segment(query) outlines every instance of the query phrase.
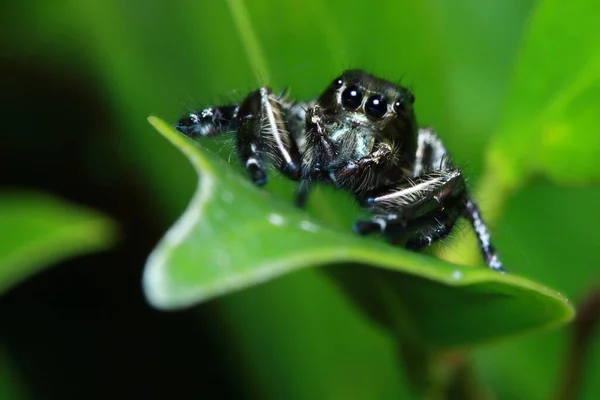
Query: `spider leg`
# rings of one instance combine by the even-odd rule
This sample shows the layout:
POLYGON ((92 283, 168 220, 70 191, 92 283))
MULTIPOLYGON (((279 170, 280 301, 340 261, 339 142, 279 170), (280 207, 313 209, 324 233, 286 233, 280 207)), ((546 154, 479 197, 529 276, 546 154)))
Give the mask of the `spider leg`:
POLYGON ((216 107, 209 107, 197 112, 193 112, 182 118, 175 124, 175 128, 187 136, 194 138, 202 136, 213 136, 221 134, 233 132, 237 126, 238 105, 225 105, 216 107))
MULTIPOLYGON (((255 115, 250 113, 249 109, 253 104, 248 104, 248 99, 254 100, 255 92, 247 97, 243 104, 244 108, 237 105, 231 105, 212 107, 208 107, 201 111, 191 113, 187 116, 179 120, 175 127, 187 136, 193 138, 205 136, 214 136, 233 132, 238 128, 237 149, 239 155, 254 183, 258 185, 264 185, 267 181, 267 176, 263 162, 259 154, 258 140, 253 141, 251 137, 252 126, 251 125, 255 115), (243 114, 239 115, 241 109, 243 114)), ((260 105, 256 111, 257 118, 260 118, 260 105)))
POLYGON ((286 113, 291 110, 292 105, 286 103, 277 96, 273 96, 269 88, 263 87, 249 94, 240 105, 230 105, 218 107, 210 107, 182 118, 176 125, 177 129, 188 136, 195 138, 199 136, 212 136, 237 130, 236 144, 239 157, 255 184, 264 185, 268 180, 264 159, 270 162, 279 170, 290 179, 296 180, 300 179, 300 157, 297 143, 288 130, 287 126, 286 113))
POLYGON ((251 93, 240 105, 237 118, 238 122, 237 148, 240 157, 255 183, 259 185, 266 183, 267 177, 262 160, 262 156, 266 157, 276 168, 289 178, 295 180, 300 179, 300 156, 296 142, 288 130, 285 118, 285 109, 278 97, 273 95, 269 88, 263 87, 251 93))
MULTIPOLYGON (((417 176, 427 170, 443 169, 451 167, 451 161, 442 142, 434 131, 429 128, 423 128, 419 130, 418 139, 418 147, 413 172, 413 176, 417 176)), ((491 242, 489 231, 481 215, 479 208, 474 200, 465 192, 465 205, 462 212, 462 216, 466 218, 474 229, 483 257, 489 268, 500 272, 504 272, 503 266, 499 259, 495 249, 491 242)))
POLYGON ((406 248, 412 251, 419 251, 448 236, 452 230, 457 220, 460 216, 460 212, 455 208, 448 208, 447 211, 439 212, 432 212, 426 216, 427 224, 428 225, 420 227, 420 233, 409 237, 405 245, 406 248))
POLYGON ((438 225, 428 230, 424 230, 420 235, 414 236, 408 239, 405 246, 408 250, 415 251, 419 251, 448 236, 452 230, 456 222, 458 215, 453 218, 448 215, 446 220, 433 218, 434 223, 438 224, 438 225))
POLYGON ((449 233, 464 207, 465 184, 460 171, 456 168, 444 171, 436 171, 425 174, 417 178, 408 180, 401 184, 371 192, 364 201, 369 210, 373 215, 369 220, 355 222, 355 230, 360 234, 367 234, 379 231, 392 241, 408 235, 407 248, 418 249, 444 237, 449 233))
MULTIPOLYGON (((469 221, 475 232, 484 259, 489 268, 504 273, 503 267, 491 242, 489 231, 482 218, 478 207, 472 198, 468 195, 462 176, 460 176, 461 184, 456 187, 456 194, 449 197, 444 196, 438 197, 434 196, 439 202, 441 211, 430 211, 430 216, 435 223, 429 226, 419 227, 419 221, 406 222, 407 227, 401 233, 409 234, 411 228, 418 233, 407 240, 406 247, 412 249, 418 249, 434 242, 448 235, 457 218, 462 215, 469 221)), ((443 144, 434 131, 428 128, 424 128, 419 130, 417 151, 413 171, 413 179, 419 180, 431 173, 447 173, 451 171, 458 171, 452 167, 450 158, 443 144)), ((405 205, 398 204, 402 209, 405 205)))
POLYGON ((412 176, 416 177, 421 175, 425 172, 435 170, 444 170, 452 167, 450 158, 446 149, 441 140, 431 128, 421 128, 418 132, 418 139, 415 161, 413 167, 412 176))
POLYGON ((484 258, 487 265, 492 269, 502 272, 504 272, 503 266, 497 255, 495 248, 492 244, 490 238, 490 234, 487 227, 483 221, 479 208, 473 200, 469 198, 466 203, 466 207, 462 215, 471 223, 475 232, 484 258))
POLYGON ((296 207, 301 208, 303 208, 307 201, 310 190, 310 184, 307 180, 302 180, 298 186, 295 198, 295 202, 296 207))

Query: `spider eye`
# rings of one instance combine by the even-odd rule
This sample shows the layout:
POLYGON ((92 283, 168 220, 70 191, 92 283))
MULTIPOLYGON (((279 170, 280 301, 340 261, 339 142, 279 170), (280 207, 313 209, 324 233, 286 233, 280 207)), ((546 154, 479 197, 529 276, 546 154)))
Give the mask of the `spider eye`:
POLYGON ((382 95, 378 94, 372 96, 368 98, 365 104, 365 110, 368 115, 374 118, 381 119, 387 112, 387 103, 385 99, 382 95))
POLYGON ((362 103, 362 93, 360 89, 356 86, 348 86, 342 93, 341 98, 342 104, 345 108, 349 109, 354 110, 358 109, 362 103))
POLYGON ((343 81, 341 77, 337 77, 332 83, 332 84, 335 88, 339 88, 343 86, 343 81))
POLYGON ((409 91, 406 91, 403 95, 396 100, 393 106, 394 111, 399 114, 400 113, 405 112, 407 108, 407 102, 411 104, 413 104, 415 100, 415 97, 413 93, 409 91))
POLYGON ((399 114, 404 112, 406 108, 406 106, 405 102, 403 98, 398 98, 394 103, 393 108, 396 113, 399 114))

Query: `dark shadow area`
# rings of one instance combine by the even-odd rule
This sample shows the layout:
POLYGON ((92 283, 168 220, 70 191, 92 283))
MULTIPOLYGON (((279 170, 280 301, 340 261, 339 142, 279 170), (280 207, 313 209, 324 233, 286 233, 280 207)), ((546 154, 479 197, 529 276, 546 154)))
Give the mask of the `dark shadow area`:
POLYGON ((0 61, 3 97, 11 100, 2 105, 4 113, 0 166, 2 189, 35 189, 96 209, 117 220, 121 231, 121 240, 113 251, 75 258, 54 267, 17 286, 0 298, 0 340, 17 372, 34 398, 52 399, 137 398, 221 398, 240 397, 239 388, 229 384, 227 378, 236 365, 224 358, 216 303, 212 302, 197 309, 173 313, 154 311, 146 303, 141 290, 141 274, 146 257, 167 227, 141 180, 130 171, 127 161, 116 156, 117 133, 100 92, 94 85, 94 79, 72 70, 57 69, 41 61, 29 60, 18 61, 0 61))

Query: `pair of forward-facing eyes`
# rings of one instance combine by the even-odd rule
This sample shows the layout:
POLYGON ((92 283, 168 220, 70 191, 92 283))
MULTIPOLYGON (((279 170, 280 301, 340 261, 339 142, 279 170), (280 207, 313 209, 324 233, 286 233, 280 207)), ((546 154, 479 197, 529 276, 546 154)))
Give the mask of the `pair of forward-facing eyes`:
MULTIPOLYGON (((362 105, 367 116, 377 119, 382 119, 386 114, 392 110, 397 114, 405 112, 407 108, 407 102, 414 103, 414 97, 409 91, 406 97, 400 97, 394 100, 391 110, 386 99, 382 94, 378 93, 372 95, 365 100, 362 89, 357 85, 351 83, 345 87, 341 94, 341 102, 343 107, 348 110, 353 111, 358 110, 362 105)), ((344 83, 342 78, 338 78, 333 81, 333 86, 339 88, 343 87, 344 83)))

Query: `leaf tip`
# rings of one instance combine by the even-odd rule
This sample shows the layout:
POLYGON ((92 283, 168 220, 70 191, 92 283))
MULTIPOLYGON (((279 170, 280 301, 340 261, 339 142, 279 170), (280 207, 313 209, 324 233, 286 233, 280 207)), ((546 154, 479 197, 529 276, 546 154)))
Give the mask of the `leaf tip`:
POLYGON ((161 119, 155 116, 151 115, 147 117, 147 121, 158 131, 165 136, 164 132, 170 130, 171 126, 161 119))
POLYGON ((145 266, 142 278, 142 286, 144 294, 148 303, 153 307, 160 310, 171 310, 185 307, 181 305, 173 295, 173 291, 169 287, 169 277, 165 270, 166 266, 165 253, 157 248, 150 255, 145 266))

